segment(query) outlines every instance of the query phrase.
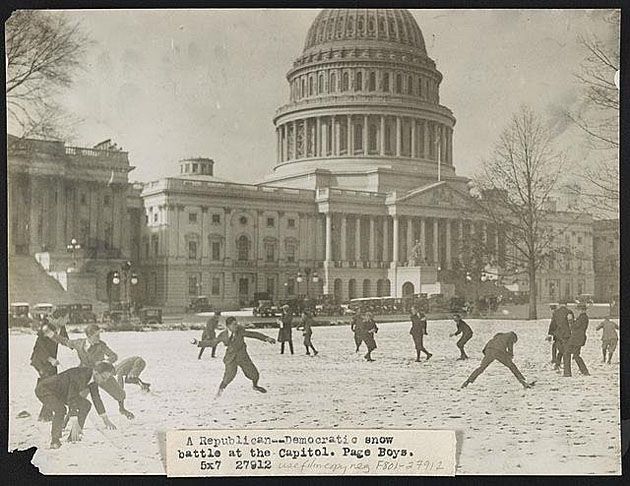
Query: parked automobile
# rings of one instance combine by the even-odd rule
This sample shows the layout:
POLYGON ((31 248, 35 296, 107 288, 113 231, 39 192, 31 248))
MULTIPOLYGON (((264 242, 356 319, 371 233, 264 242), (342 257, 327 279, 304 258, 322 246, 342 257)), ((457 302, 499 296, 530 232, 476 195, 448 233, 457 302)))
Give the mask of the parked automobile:
POLYGON ((154 307, 147 307, 149 308, 144 308, 140 310, 139 314, 140 322, 143 324, 162 324, 162 309, 154 307))
POLYGON ((48 318, 52 316, 54 309, 54 305, 47 303, 39 303, 34 306, 31 314, 34 320, 41 321, 45 318, 48 318))
POLYGON ((210 304, 207 296, 198 296, 193 298, 192 298, 187 308, 186 309, 186 313, 192 313, 209 312, 213 310, 212 304, 210 304))
POLYGON ((257 306, 253 310, 253 315, 257 317, 275 317, 280 314, 276 306, 274 306, 272 300, 259 300, 257 306))
POLYGON ((33 321, 32 317, 30 313, 30 307, 29 303, 21 302, 17 302, 15 303, 11 303, 9 307, 9 326, 15 326, 28 327, 32 325, 33 321))

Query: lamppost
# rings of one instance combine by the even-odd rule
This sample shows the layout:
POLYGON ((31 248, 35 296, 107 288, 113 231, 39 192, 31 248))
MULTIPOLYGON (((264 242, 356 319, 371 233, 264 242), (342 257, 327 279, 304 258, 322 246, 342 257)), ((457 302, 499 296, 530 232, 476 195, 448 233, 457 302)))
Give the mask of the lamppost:
POLYGON ((117 286, 123 284, 123 310, 125 317, 128 317, 131 303, 131 290, 139 281, 137 274, 132 271, 132 263, 128 260, 121 268, 121 270, 113 272, 112 281, 113 285, 117 286))
POLYGON ((303 269, 303 273, 299 270, 297 275, 296 280, 299 284, 305 281, 306 283, 306 298, 309 299, 309 283, 312 278, 312 282, 315 283, 319 282, 319 276, 317 272, 312 270, 312 269, 307 267, 303 269))
POLYGON ((81 249, 81 246, 75 238, 72 238, 69 244, 67 244, 67 251, 72 253, 73 261, 73 271, 76 271, 77 264, 76 257, 76 251, 81 249))

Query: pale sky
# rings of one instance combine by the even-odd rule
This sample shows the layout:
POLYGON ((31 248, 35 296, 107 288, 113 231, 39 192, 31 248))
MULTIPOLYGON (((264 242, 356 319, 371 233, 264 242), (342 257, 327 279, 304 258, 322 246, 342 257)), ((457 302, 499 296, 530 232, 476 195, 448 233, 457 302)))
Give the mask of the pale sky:
MULTIPOLYGON (((238 182, 256 182, 269 172, 276 161, 276 140, 272 117, 277 108, 288 101, 287 71, 302 50, 306 33, 319 10, 121 10, 117 11, 72 11, 67 14, 79 21, 95 41, 87 54, 85 67, 63 101, 68 110, 83 120, 75 129, 77 135, 72 144, 91 146, 109 137, 130 153, 131 164, 136 166, 129 179, 144 181, 176 174, 178 159, 201 155, 215 159, 215 175, 238 182)), ((471 176, 515 111, 524 103, 552 116, 563 144, 576 163, 584 159, 582 135, 565 122, 562 113, 579 102, 579 87, 574 76, 584 55, 577 43, 577 35, 604 34, 601 18, 606 12, 587 10, 411 10, 425 37, 428 53, 444 76, 440 90, 442 104, 450 108, 457 120, 454 133, 454 161, 458 174, 471 176)))

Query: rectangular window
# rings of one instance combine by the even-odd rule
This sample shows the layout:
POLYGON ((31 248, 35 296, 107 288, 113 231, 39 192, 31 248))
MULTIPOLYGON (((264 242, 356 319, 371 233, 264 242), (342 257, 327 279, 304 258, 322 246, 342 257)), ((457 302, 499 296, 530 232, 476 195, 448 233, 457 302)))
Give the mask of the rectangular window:
POLYGON ((271 243, 266 243, 265 246, 266 261, 269 262, 274 262, 275 260, 275 244, 271 243))
POLYGON ((157 257, 158 256, 159 246, 159 239, 158 235, 152 235, 151 239, 153 248, 153 253, 154 257, 157 257))
POLYGON ((288 222, 287 223, 289 228, 294 228, 295 226, 295 219, 293 218, 288 218, 288 222))
POLYGON ((220 214, 213 214, 212 217, 212 223, 215 224, 220 224, 221 220, 221 218, 220 214))
POLYGON ((158 214, 157 212, 153 214, 153 222, 158 222, 158 214))
POLYGON ((295 280, 291 279, 289 279, 287 283, 287 293, 290 297, 291 296, 295 295, 295 280))
POLYGON ((295 259, 296 247, 293 245, 288 245, 286 249, 287 261, 291 263, 295 263, 295 259))
POLYGON ((188 291, 189 295, 194 296, 199 295, 200 281, 199 275, 197 274, 191 274, 188 278, 188 291))
POLYGON ((216 242, 212 242, 212 260, 216 261, 220 260, 220 242, 214 241, 216 242))
POLYGON ((109 207, 111 202, 111 199, 109 195, 105 195, 103 200, 103 204, 105 207, 109 207))
POLYGON ((197 242, 195 241, 189 241, 188 244, 188 258, 191 260, 196 260, 197 258, 197 242))
POLYGON ((268 277, 266 283, 266 290, 270 297, 274 296, 275 283, 275 279, 272 277, 268 277))
POLYGON ((189 218, 189 223, 197 223, 197 213, 190 213, 188 214, 189 218))
POLYGON ((275 219, 272 217, 268 217, 267 220, 267 224, 266 222, 267 227, 274 227, 275 223, 275 219))
POLYGON ((148 224, 149 222, 149 218, 148 214, 145 214, 145 224, 148 224))
POLYGON ((220 278, 218 277, 213 277, 212 280, 212 286, 211 291, 212 295, 220 295, 220 278))

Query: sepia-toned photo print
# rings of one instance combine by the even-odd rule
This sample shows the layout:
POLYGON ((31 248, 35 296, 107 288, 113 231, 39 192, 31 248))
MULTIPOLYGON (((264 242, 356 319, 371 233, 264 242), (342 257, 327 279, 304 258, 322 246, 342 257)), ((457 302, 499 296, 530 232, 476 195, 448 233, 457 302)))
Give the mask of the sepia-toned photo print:
POLYGON ((14 10, 5 22, 7 145, 8 258, 9 452, 37 447, 32 462, 45 475, 301 476, 318 475, 621 475, 619 267, 620 263, 619 182, 620 9, 421 10, 325 9, 14 10))

